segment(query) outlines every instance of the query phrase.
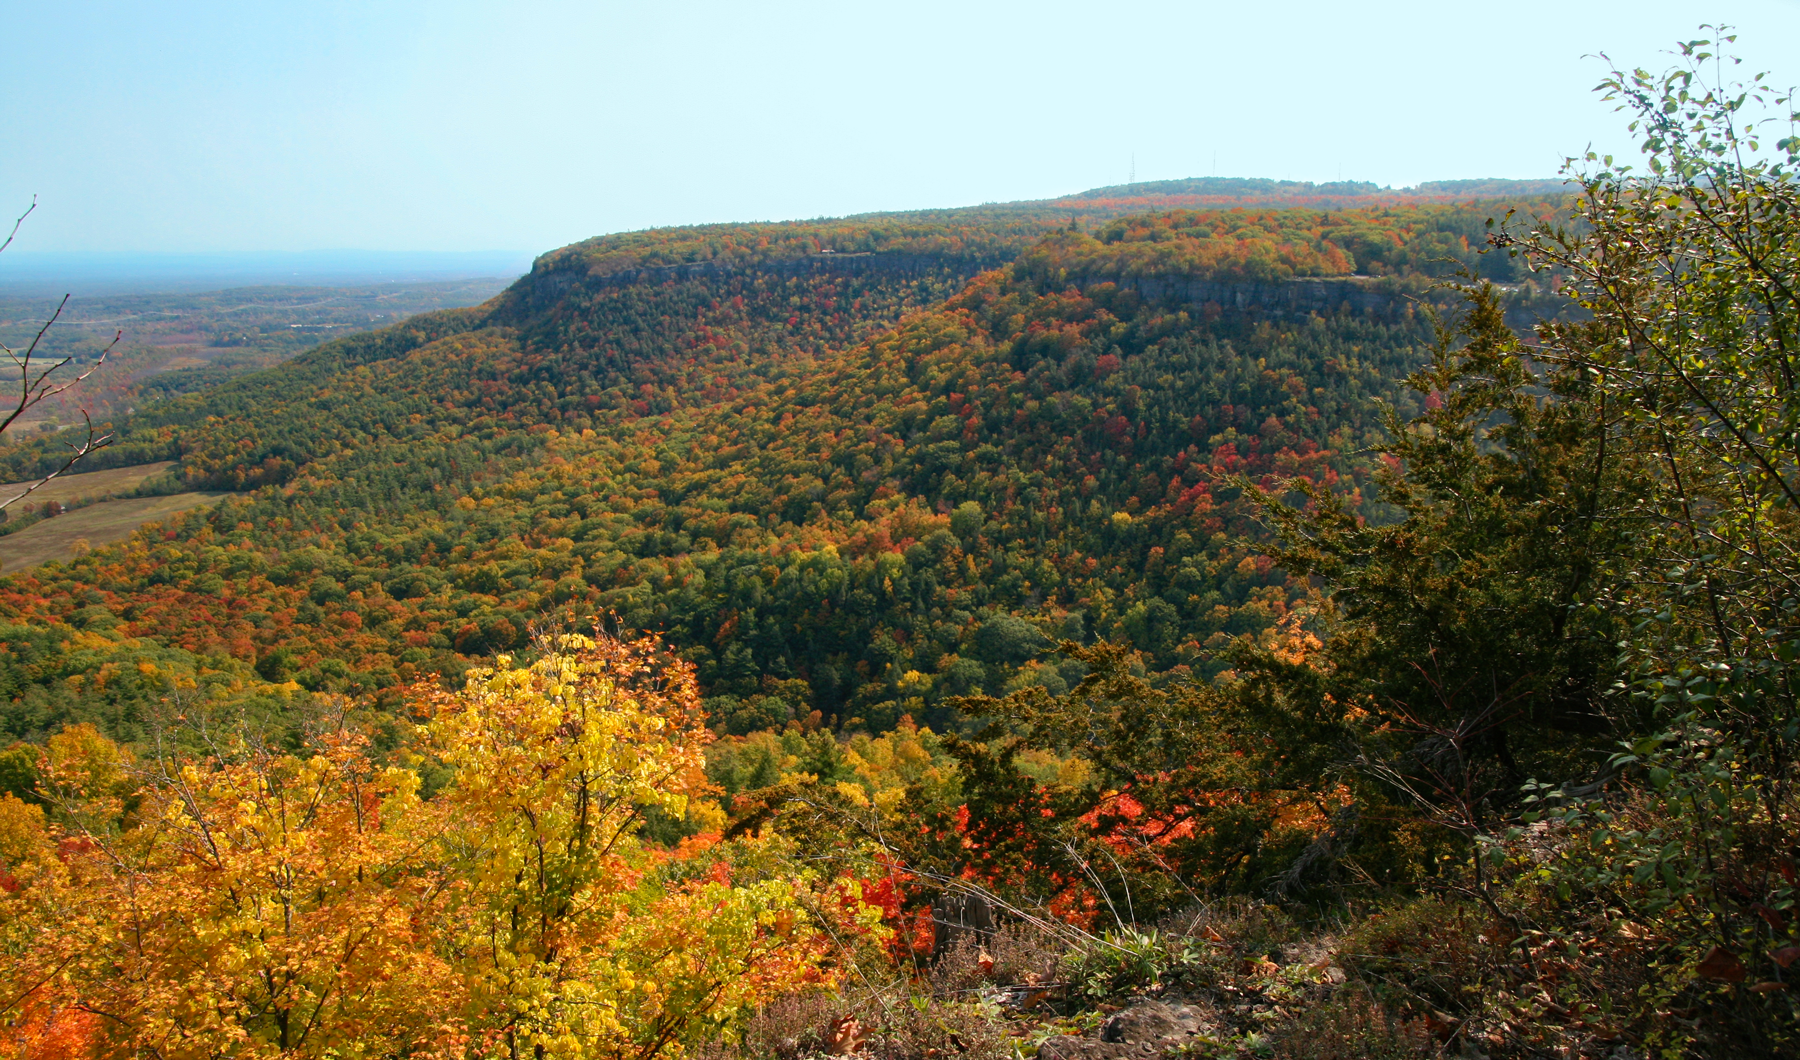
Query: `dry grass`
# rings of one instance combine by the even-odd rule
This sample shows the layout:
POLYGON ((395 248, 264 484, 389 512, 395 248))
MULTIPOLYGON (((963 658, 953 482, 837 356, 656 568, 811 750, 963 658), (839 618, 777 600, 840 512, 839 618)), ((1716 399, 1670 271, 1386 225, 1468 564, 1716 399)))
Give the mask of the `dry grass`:
POLYGON ((214 503, 233 494, 226 492, 192 492, 160 497, 136 498, 98 503, 36 523, 17 532, 0 538, 0 571, 11 573, 54 560, 68 560, 80 552, 82 543, 93 548, 125 540, 144 523, 165 519, 182 512, 214 503))
MULTIPOLYGON (((50 500, 66 504, 81 498, 97 498, 130 492, 148 479, 172 466, 173 460, 76 474, 63 474, 32 493, 23 504, 38 505, 50 500)), ((0 484, 0 500, 11 498, 28 487, 30 482, 0 484)))
POLYGON ((1337 991, 1321 1003, 1307 1006, 1290 1022, 1281 1028, 1273 1050, 1276 1060, 1405 1060, 1437 1057, 1442 1054, 1424 1019, 1396 1014, 1377 1001, 1366 988, 1356 984, 1337 991))

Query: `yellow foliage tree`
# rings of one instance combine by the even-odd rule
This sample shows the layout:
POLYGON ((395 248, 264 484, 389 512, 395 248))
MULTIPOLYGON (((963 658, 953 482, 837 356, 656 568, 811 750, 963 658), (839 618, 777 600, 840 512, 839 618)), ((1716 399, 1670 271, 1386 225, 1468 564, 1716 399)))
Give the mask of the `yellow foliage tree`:
POLYGON ((93 1037, 95 1016, 63 1003, 64 992, 57 988, 76 953, 65 934, 52 928, 72 910, 66 876, 42 808, 8 794, 0 796, 0 1021, 0 1055, 19 1060, 84 1056, 93 1037))
MULTIPOLYGON (((279 754, 241 743, 210 759, 161 761, 142 774, 135 811, 120 829, 98 827, 105 814, 76 800, 61 802, 76 837, 67 846, 74 905, 59 926, 66 947, 78 953, 70 980, 76 1006, 99 1016, 108 1053, 167 1057, 390 1055, 443 1028, 440 1014, 457 1006, 454 983, 425 929, 432 904, 443 892, 432 846, 440 831, 434 809, 420 800, 414 772, 370 762, 362 735, 341 726, 316 734, 303 754, 279 754)), ((52 790, 79 790, 79 782, 46 754, 52 790)))
POLYGON ((649 808, 677 814, 704 784, 704 729, 691 669, 651 644, 563 636, 530 666, 476 670, 462 692, 419 691, 413 699, 427 720, 397 762, 381 762, 343 714, 311 732, 297 754, 238 739, 204 758, 162 756, 140 765, 92 729, 73 728, 48 743, 39 763, 53 819, 10 796, 0 802, 1 1008, 16 1056, 295 1057, 653 1057, 677 1054, 702 1034, 729 1034, 731 1017, 778 994, 830 982, 827 939, 873 922, 855 895, 801 871, 775 841, 692 842, 669 852, 636 835, 649 808), (434 798, 420 796, 419 754, 435 755, 452 777, 434 798))
POLYGON ((824 979, 825 939, 812 919, 846 907, 819 894, 818 883, 754 841, 700 856, 674 862, 645 847, 635 833, 647 808, 679 815, 703 781, 705 730, 691 666, 659 655, 655 645, 567 636, 535 663, 522 669, 503 656, 495 668, 474 671, 464 692, 435 696, 427 735, 456 777, 440 797, 451 823, 446 843, 460 888, 447 940, 471 986, 472 1022, 511 1056, 657 1056, 722 1023, 746 1006, 824 979))

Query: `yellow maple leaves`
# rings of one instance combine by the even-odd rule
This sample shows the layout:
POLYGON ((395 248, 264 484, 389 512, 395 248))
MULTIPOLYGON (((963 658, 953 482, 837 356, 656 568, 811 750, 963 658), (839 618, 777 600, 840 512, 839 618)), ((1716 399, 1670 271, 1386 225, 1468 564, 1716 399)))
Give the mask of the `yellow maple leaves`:
POLYGON ((815 938, 773 928, 795 922, 808 881, 792 876, 735 884, 716 877, 679 883, 644 852, 634 830, 650 807, 679 815, 702 775, 704 739, 691 669, 654 655, 652 646, 570 636, 532 666, 520 668, 503 656, 494 668, 475 671, 463 693, 433 697, 427 744, 455 771, 455 778, 439 799, 449 812, 444 849, 453 852, 455 878, 466 882, 445 921, 485 1024, 478 1028, 511 1053, 557 1056, 655 1054, 679 1043, 686 1033, 805 978, 823 951, 815 938))
POLYGON ((37 807, 0 801, 0 856, 8 873, 0 900, 1 981, 14 1054, 44 1055, 45 1027, 62 1027, 64 1055, 193 1057, 330 1056, 671 1056, 703 1033, 727 1033, 733 1015, 776 994, 829 980, 827 931, 857 931, 855 911, 769 839, 690 843, 671 853, 637 836, 647 810, 680 815, 703 781, 705 739, 691 670, 650 644, 563 636, 526 667, 503 657, 456 693, 420 691, 413 699, 426 719, 399 758, 383 762, 356 728, 340 721, 311 732, 298 750, 278 751, 244 739, 212 744, 208 755, 165 756, 140 767, 93 731, 76 732, 41 757, 51 823, 37 807), (424 798, 413 765, 433 759, 449 772, 443 790, 424 798))
POLYGON ((408 770, 375 765, 360 734, 340 729, 319 734, 303 757, 239 743, 208 759, 157 762, 143 775, 130 818, 102 826, 103 817, 77 799, 60 800, 72 833, 64 840, 69 876, 63 899, 80 907, 56 926, 57 948, 75 955, 63 970, 63 991, 74 1006, 103 1016, 101 1050, 176 1057, 282 1055, 389 1055, 412 1039, 429 1013, 449 1002, 448 962, 434 952, 423 929, 439 881, 430 847, 436 828, 417 794, 418 778, 408 770))

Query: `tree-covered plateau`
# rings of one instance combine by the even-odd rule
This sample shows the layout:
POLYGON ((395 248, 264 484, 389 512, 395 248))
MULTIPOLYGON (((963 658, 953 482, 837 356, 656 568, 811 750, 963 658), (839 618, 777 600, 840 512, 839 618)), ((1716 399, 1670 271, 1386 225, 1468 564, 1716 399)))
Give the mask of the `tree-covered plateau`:
MULTIPOLYGON (((1763 152, 1745 108, 1789 99, 1739 85, 1705 40, 1667 75, 1615 72, 1604 86, 1644 135, 1645 173, 1592 158, 1573 202, 1307 204, 1198 210, 1030 209, 641 232, 564 247, 495 301, 345 340, 122 421, 110 462, 174 459, 180 480, 249 496, 3 585, 5 723, 20 741, 0 755, 0 1011, 20 1055, 896 1057, 1719 1057, 1795 1055, 1797 931, 1795 507, 1800 501, 1791 347, 1800 331, 1800 137, 1763 152)), ((41 453, 9 454, 21 478, 41 453)))
POLYGON ((422 315, 394 328, 327 344, 275 369, 157 405, 123 423, 106 463, 175 459, 177 485, 250 491, 248 497, 69 564, 41 567, 5 583, 4 726, 19 738, 85 719, 134 737, 161 682, 99 677, 144 661, 275 709, 283 687, 373 694, 525 644, 532 624, 613 616, 629 628, 658 630, 694 661, 718 724, 736 733, 806 719, 881 732, 906 714, 940 728, 952 723, 951 697, 1033 684, 1061 690, 1080 674, 1042 651, 1056 637, 1123 639, 1141 648, 1156 672, 1216 671, 1203 657, 1225 639, 1272 628, 1304 590, 1251 546, 1234 476, 1305 476, 1360 503, 1384 407, 1415 408, 1399 380, 1425 356, 1431 328, 1414 304, 1434 272, 1511 260, 1476 253, 1489 205, 1339 211, 1245 209, 1112 220, 1091 234, 1059 227, 1028 238, 1012 227, 839 223, 670 230, 613 237, 546 255, 522 282, 485 307, 422 315))

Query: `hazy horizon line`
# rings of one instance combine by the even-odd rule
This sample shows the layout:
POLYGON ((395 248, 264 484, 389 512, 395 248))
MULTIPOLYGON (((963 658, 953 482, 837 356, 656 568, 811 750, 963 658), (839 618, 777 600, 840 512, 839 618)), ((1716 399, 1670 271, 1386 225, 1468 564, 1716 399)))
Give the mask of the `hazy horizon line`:
POLYGON ((15 297, 189 292, 248 286, 359 286, 386 283, 420 283, 522 276, 540 251, 479 250, 475 251, 317 250, 289 251, 36 251, 10 249, 0 256, 0 291, 15 297))

